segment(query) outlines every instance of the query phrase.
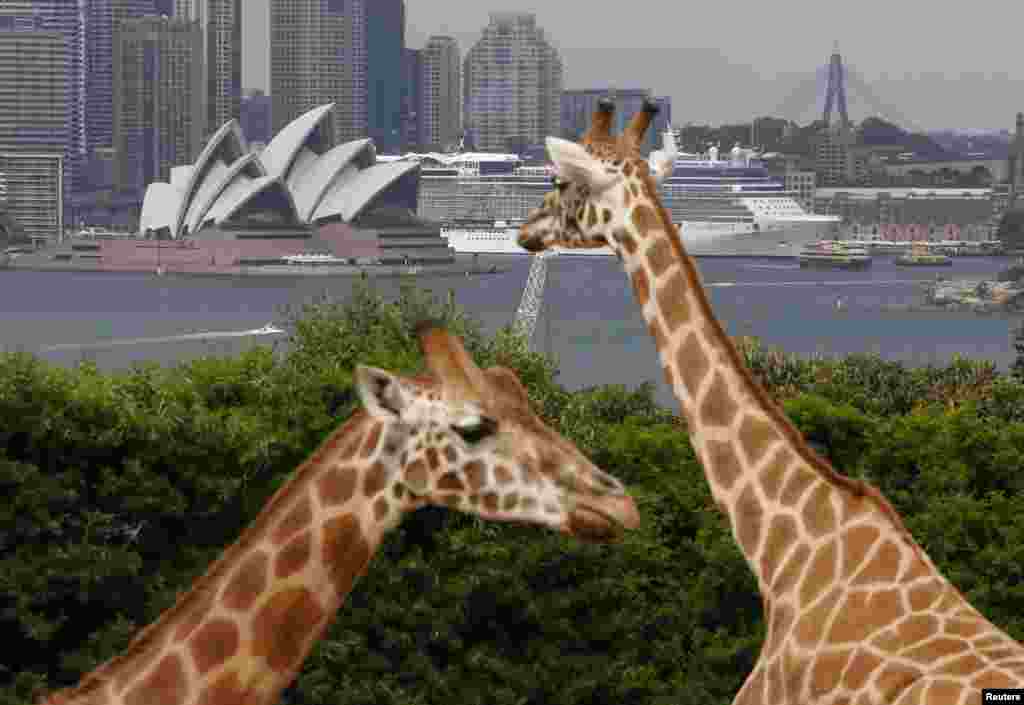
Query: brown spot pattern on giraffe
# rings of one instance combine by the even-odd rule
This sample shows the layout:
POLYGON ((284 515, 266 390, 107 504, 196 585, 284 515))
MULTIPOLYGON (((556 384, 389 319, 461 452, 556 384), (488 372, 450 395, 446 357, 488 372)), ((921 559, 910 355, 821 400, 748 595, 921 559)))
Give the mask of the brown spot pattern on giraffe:
POLYGON ((836 571, 837 549, 836 542, 832 541, 827 544, 816 552, 802 582, 800 592, 800 604, 811 604, 825 589, 834 583, 836 571))
POLYGON ((777 499, 788 470, 795 458, 794 454, 786 447, 778 447, 773 458, 761 471, 760 478, 761 485, 767 499, 772 500, 777 499))
POLYGON ((749 463, 754 464, 760 461, 772 443, 779 440, 780 436, 766 420, 759 416, 748 414, 741 423, 738 434, 741 445, 749 463))
POLYGON ((897 578, 901 556, 899 548, 890 540, 886 540, 875 553, 874 557, 870 561, 856 576, 851 584, 855 586, 868 585, 875 583, 890 583, 897 578))
POLYGON ((484 484, 485 474, 485 466, 479 461, 474 460, 468 463, 463 470, 470 489, 474 492, 478 491, 484 484))
POLYGON ((902 601, 898 590, 880 590, 876 592, 859 590, 846 593, 841 613, 832 626, 828 635, 828 640, 833 643, 861 642, 876 632, 894 622, 903 614, 902 601))
POLYGON ((308 495, 303 495, 276 526, 271 538, 272 543, 276 545, 282 545, 294 535, 308 526, 313 519, 312 504, 308 495))
POLYGON ((737 477, 741 474, 742 470, 731 443, 723 441, 710 440, 705 443, 708 457, 708 468, 715 483, 727 491, 731 489, 737 477))
POLYGON ((357 478, 357 474, 354 468, 346 465, 329 469, 317 480, 317 485, 321 502, 327 507, 343 504, 351 499, 354 493, 357 478))
POLYGON ((670 333, 673 333, 690 320, 690 311, 686 296, 688 286, 684 275, 678 267, 671 271, 666 282, 658 287, 656 296, 662 317, 670 333))
POLYGON ((647 254, 651 272, 656 279, 661 277, 674 263, 675 256, 670 242, 667 239, 663 238, 655 241, 648 249, 647 254))
POLYGON ((370 549, 362 535, 358 520, 349 514, 329 520, 324 526, 322 543, 323 559, 338 594, 343 595, 349 592, 356 578, 362 573, 370 559, 370 549))
POLYGON ((254 694, 241 683, 237 672, 230 671, 221 675, 211 684, 204 689, 196 705, 233 705, 237 703, 250 703, 254 701, 254 694))
POLYGON ((378 494, 385 486, 387 477, 387 473, 383 464, 379 462, 375 462, 367 471, 364 480, 364 484, 363 491, 365 496, 369 498, 378 494))
POLYGON ((737 501, 735 521, 738 540, 742 548, 747 555, 753 554, 759 544, 763 518, 763 510, 752 485, 748 484, 737 501))
MULTIPOLYGON (((630 211, 630 218, 636 232, 641 238, 645 238, 661 230, 662 224, 655 211, 651 206, 645 203, 639 203, 630 211)), ((637 188, 635 183, 630 184, 634 196, 638 195, 637 188)))
POLYGON ((168 653, 159 663, 153 671, 125 694, 124 699, 125 705, 176 705, 184 700, 187 690, 187 685, 184 668, 180 656, 176 653, 168 653))
POLYGON ((241 640, 238 626, 232 621, 222 618, 218 618, 209 621, 196 631, 190 640, 189 647, 193 662, 201 676, 205 674, 214 668, 223 664, 237 652, 241 640))
POLYGON ((728 386, 722 374, 716 371, 712 382, 701 404, 700 411, 700 418, 704 424, 721 427, 730 425, 736 415, 739 411, 739 407, 730 395, 728 386))
POLYGON ((643 270, 639 270, 635 274, 632 280, 633 289, 636 295, 638 305, 642 308, 646 305, 650 297, 650 286, 648 278, 646 274, 643 270))
POLYGON ((804 526, 813 537, 820 537, 833 532, 837 526, 836 516, 831 503, 832 488, 822 481, 817 484, 813 490, 809 499, 804 506, 802 514, 804 526))
POLYGON ((324 612, 313 594, 307 588, 299 587, 281 591, 273 595, 254 616, 252 624, 253 634, 251 649, 254 656, 263 659, 272 670, 280 674, 289 673, 299 666, 315 635, 313 630, 325 617, 324 612))
POLYGON ((794 587, 806 565, 811 553, 810 548, 805 544, 800 544, 789 556, 781 570, 776 576, 771 590, 777 594, 784 594, 794 587))
POLYGON ((250 608, 266 587, 269 558, 265 552, 258 551, 244 560, 235 573, 226 587, 222 597, 222 604, 230 609, 242 611, 250 608))
POLYGON ((280 580, 287 578, 304 568, 308 563, 312 553, 312 535, 310 531, 306 531, 292 539, 280 552, 275 560, 275 577, 280 580))
POLYGON ((772 519, 768 531, 766 540, 761 559, 761 573, 766 584, 770 585, 776 569, 781 567, 781 561, 798 536, 798 530, 795 519, 782 513, 772 519))

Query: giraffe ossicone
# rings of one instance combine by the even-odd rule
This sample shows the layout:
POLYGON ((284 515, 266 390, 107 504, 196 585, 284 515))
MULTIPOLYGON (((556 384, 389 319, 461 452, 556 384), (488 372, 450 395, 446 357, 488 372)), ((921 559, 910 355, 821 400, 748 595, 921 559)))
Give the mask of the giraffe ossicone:
POLYGON ((609 543, 640 524, 636 505, 621 483, 589 462, 578 449, 547 426, 532 410, 525 390, 514 372, 504 367, 478 368, 455 336, 429 324, 417 330, 430 375, 405 377, 372 367, 357 366, 354 380, 364 407, 340 427, 293 473, 239 538, 176 603, 133 639, 126 651, 86 674, 76 686, 52 693, 41 705, 271 705, 294 678, 313 645, 320 639, 387 533, 408 513, 428 504, 454 508, 490 520, 538 524, 589 542, 609 543))
POLYGON ((982 688, 1024 687, 1024 648, 978 613, 936 567, 908 531, 898 513, 874 486, 842 475, 814 451, 750 372, 713 310, 696 266, 660 198, 657 182, 673 168, 672 148, 648 162, 638 150, 656 107, 650 103, 633 117, 621 137, 610 134, 611 112, 600 105, 579 144, 550 137, 546 144, 556 172, 555 186, 519 229, 518 244, 533 253, 555 247, 576 248, 611 247, 629 276, 637 302, 659 354, 663 374, 680 405, 690 439, 710 486, 713 500, 726 516, 735 540, 756 577, 763 597, 767 634, 759 659, 734 701, 738 705, 839 705, 980 704, 982 688))

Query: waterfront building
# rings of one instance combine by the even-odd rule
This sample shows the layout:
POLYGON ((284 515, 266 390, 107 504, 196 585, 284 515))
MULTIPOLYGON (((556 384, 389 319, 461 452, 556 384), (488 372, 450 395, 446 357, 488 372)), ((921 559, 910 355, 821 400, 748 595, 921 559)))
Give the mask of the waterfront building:
MULTIPOLYGON (((644 89, 617 89, 608 87, 591 89, 568 89, 561 92, 560 104, 560 135, 567 139, 578 140, 587 129, 597 106, 597 101, 603 97, 609 97, 614 100, 616 108, 613 118, 613 132, 617 134, 624 130, 630 117, 641 110, 645 99, 651 97, 651 91, 644 89)), ((663 133, 671 127, 671 100, 669 96, 653 98, 659 109, 640 146, 642 154, 646 155, 653 150, 661 147, 663 133)))
MULTIPOLYGON (((294 120, 316 106, 339 101, 348 96, 351 111, 361 108, 365 114, 365 87, 353 86, 345 48, 349 31, 344 4, 339 2, 326 3, 321 0, 270 0, 270 87, 273 132, 277 133, 294 120), (360 88, 361 93, 348 94, 350 89, 360 88), (359 101, 357 106, 350 101, 359 101)), ((335 121, 335 130, 341 130, 340 121, 335 121)), ((359 136, 366 136, 364 123, 359 136)), ((340 132, 334 135, 335 140, 340 139, 340 132)))
MULTIPOLYGON (((420 165, 412 162, 377 163, 375 145, 369 138, 337 144, 333 143, 335 107, 330 103, 310 110, 280 130, 260 153, 251 151, 237 121, 229 121, 211 137, 194 163, 173 168, 169 180, 148 185, 138 232, 146 240, 173 240, 178 243, 170 248, 181 266, 199 268, 278 263, 287 255, 318 254, 347 259, 368 259, 392 264, 450 262, 454 255, 440 235, 440 224, 416 219, 420 165)), ((140 259, 153 256, 147 246, 137 242, 119 245, 124 252, 109 251, 111 262, 132 262, 137 268, 140 259)))
POLYGON ((69 45, 65 33, 56 29, 46 29, 50 24, 46 16, 24 12, 26 8, 13 6, 0 11, 0 170, 7 178, 7 213, 28 237, 55 238, 62 232, 65 163, 70 147, 71 115, 74 109, 69 98, 69 45))
POLYGON ((884 226, 898 226, 897 235, 888 235, 889 239, 919 239, 923 237, 942 238, 948 226, 954 226, 961 239, 988 239, 993 211, 993 190, 988 188, 974 189, 950 188, 818 188, 815 197, 815 213, 840 216, 847 228, 856 228, 857 234, 882 235, 881 230, 884 226))
POLYGON ((491 12, 489 24, 483 29, 481 38, 467 52, 464 62, 463 81, 464 110, 463 127, 471 134, 475 149, 498 152, 522 152, 526 145, 541 143, 548 135, 560 134, 560 98, 563 82, 563 66, 558 52, 537 25, 535 14, 529 13, 491 12))
POLYGON ((419 111, 421 136, 424 151, 443 151, 457 144, 461 136, 461 113, 462 109, 461 92, 461 61, 458 43, 453 37, 436 35, 429 38, 421 53, 420 80, 421 103, 419 111))
POLYGON ((140 201, 147 183, 168 177, 172 166, 195 158, 202 146, 206 123, 205 89, 201 61, 194 60, 202 48, 202 31, 199 22, 169 19, 165 17, 147 17, 123 21, 117 28, 114 58, 114 102, 115 188, 120 191, 134 193, 140 201))
POLYGON ((175 19, 199 22, 202 30, 202 51, 200 55, 204 71, 203 83, 206 87, 207 94, 205 98, 207 117, 204 136, 210 135, 226 122, 240 115, 241 88, 242 0, 177 0, 175 19))

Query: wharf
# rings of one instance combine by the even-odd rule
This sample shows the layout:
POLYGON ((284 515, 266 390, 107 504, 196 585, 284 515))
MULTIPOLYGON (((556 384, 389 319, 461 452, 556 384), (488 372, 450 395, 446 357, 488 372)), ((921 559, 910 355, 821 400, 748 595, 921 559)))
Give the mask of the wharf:
POLYGON ((6 263, 0 262, 0 270, 19 271, 86 272, 99 273, 150 274, 156 276, 239 277, 304 277, 308 276, 365 277, 415 277, 474 276, 504 273, 509 267, 493 263, 481 263, 474 260, 472 255, 457 254, 452 262, 424 264, 308 265, 276 264, 190 268, 171 266, 161 267, 159 271, 151 266, 110 266, 94 260, 53 260, 51 251, 12 256, 6 263))

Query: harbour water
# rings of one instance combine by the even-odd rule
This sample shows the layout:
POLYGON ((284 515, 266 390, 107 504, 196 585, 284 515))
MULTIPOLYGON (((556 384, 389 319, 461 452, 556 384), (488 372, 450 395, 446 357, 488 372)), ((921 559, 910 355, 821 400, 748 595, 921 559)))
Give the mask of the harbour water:
MULTIPOLYGON (((325 293, 336 299, 347 297, 356 280, 350 277, 194 278, 143 274, 18 271, 0 271, 0 350, 29 350, 57 364, 71 365, 88 358, 104 369, 128 368, 135 361, 152 360, 165 364, 209 354, 232 354, 251 346, 284 341, 285 335, 256 331, 270 322, 279 324, 281 308, 310 302, 325 293)), ((992 361, 1005 370, 1014 359, 1011 336, 1021 316, 892 310, 921 300, 922 283, 935 277, 938 270, 894 267, 889 257, 879 256, 868 271, 802 271, 795 261, 741 258, 703 258, 697 260, 714 308, 732 335, 756 335, 766 344, 804 355, 870 352, 914 366, 948 361, 955 354, 992 361)), ((538 348, 559 357, 561 382, 571 389, 609 383, 631 385, 654 381, 660 402, 673 404, 628 281, 615 258, 562 256, 550 259, 544 309, 535 333, 538 348)), ((494 275, 470 276, 448 273, 434 277, 426 267, 412 279, 441 298, 454 289, 456 301, 492 332, 513 319, 531 263, 526 256, 480 256, 479 265, 498 264, 504 271, 494 275)), ((962 257, 938 273, 950 279, 992 278, 1008 259, 962 257)), ((390 297, 398 293, 400 279, 369 279, 381 296, 390 297)))

